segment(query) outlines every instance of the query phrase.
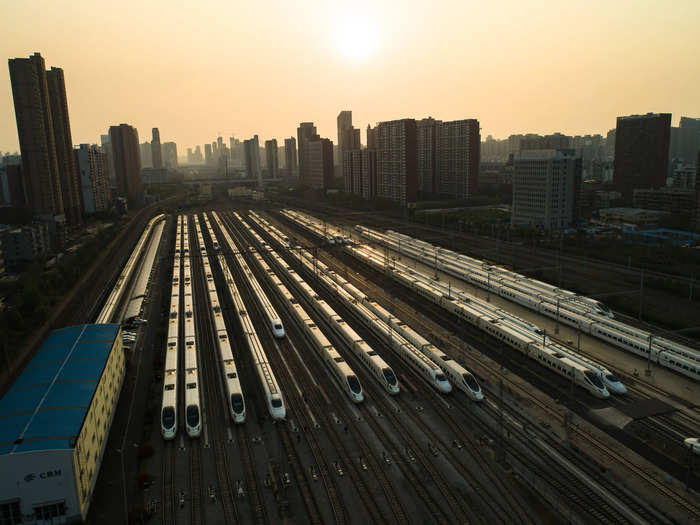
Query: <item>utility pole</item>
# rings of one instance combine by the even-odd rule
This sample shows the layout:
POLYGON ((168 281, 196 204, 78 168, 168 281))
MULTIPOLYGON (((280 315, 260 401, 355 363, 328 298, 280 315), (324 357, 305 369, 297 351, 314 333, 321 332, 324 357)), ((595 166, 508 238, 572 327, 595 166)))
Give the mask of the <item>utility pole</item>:
POLYGON ((642 320, 643 304, 643 298, 644 276, 644 272, 643 268, 640 272, 640 290, 639 294, 640 296, 639 311, 639 315, 638 317, 640 321, 642 320))

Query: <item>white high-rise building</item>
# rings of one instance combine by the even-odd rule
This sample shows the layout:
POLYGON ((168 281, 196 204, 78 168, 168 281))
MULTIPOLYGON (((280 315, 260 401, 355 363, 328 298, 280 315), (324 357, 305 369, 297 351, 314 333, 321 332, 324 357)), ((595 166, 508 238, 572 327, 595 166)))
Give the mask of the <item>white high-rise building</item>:
POLYGON ((541 228, 546 230, 567 228, 575 221, 576 200, 582 172, 581 157, 576 156, 574 150, 527 150, 514 154, 513 196, 511 224, 541 228))

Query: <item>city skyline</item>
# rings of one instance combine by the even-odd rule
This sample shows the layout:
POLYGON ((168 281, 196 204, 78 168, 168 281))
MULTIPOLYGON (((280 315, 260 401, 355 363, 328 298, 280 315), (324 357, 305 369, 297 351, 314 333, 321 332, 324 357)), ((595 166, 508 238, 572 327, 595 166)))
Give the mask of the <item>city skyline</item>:
MULTIPOLYGON (((171 9, 170 4, 127 5, 126 16, 114 6, 95 6, 88 16, 95 24, 76 12, 73 2, 46 3, 41 21, 18 5, 2 6, 8 25, 6 58, 42 53, 48 66, 57 65, 64 69, 74 144, 93 143, 113 124, 129 122, 145 137, 153 126, 167 131, 165 139, 181 144, 181 151, 217 136, 276 138, 280 144, 303 121, 314 121, 321 136, 335 137, 337 111, 351 108, 356 127, 403 118, 477 118, 482 125, 481 136, 500 138, 519 133, 604 134, 615 127, 616 116, 654 112, 672 113, 674 126, 681 116, 700 117, 700 100, 695 93, 700 81, 700 46, 692 27, 700 15, 698 2, 678 2, 671 9, 648 2, 620 2, 612 9, 602 2, 588 4, 585 9, 545 2, 525 27, 518 22, 533 9, 513 2, 497 2, 487 6, 452 5, 437 9, 404 4, 398 17, 388 2, 360 10, 371 14, 360 18, 339 8, 316 3, 305 8, 281 4, 256 10, 255 16, 235 16, 243 6, 223 4, 204 11, 193 5, 171 9), (201 28, 192 38, 196 45, 179 41, 181 27, 201 28), (113 47, 112 39, 129 30, 134 44, 113 47), (158 34, 156 50, 145 54, 139 42, 151 40, 158 34), (245 103, 257 96, 274 103, 257 105, 245 103), (272 21, 280 30, 273 36, 264 31, 272 21), (99 49, 100 53, 86 54, 84 49, 99 49), (566 20, 575 21, 576 33, 566 20)), ((7 68, 0 84, 0 151, 16 151, 18 143, 7 68)))

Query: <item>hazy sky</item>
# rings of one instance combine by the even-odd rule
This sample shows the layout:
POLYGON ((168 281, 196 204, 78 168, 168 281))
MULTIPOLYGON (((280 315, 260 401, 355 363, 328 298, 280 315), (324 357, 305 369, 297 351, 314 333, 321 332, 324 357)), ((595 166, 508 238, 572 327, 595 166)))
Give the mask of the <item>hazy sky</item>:
MULTIPOLYGON (((295 136, 299 121, 315 121, 321 135, 336 140, 336 114, 342 109, 352 109, 355 127, 397 118, 431 116, 441 119, 479 118, 483 134, 501 138, 517 132, 604 133, 615 125, 616 115, 650 112, 672 112, 674 126, 681 115, 700 117, 700 0, 643 1, 609 0, 566 1, 481 0, 368 2, 352 0, 345 9, 333 1, 197 2, 170 0, 30 1, 3 0, 0 6, 3 58, 28 56, 38 50, 48 65, 64 68, 74 143, 97 142, 110 124, 129 123, 137 127, 141 141, 149 139, 152 126, 160 127, 162 141, 176 140, 181 156, 188 146, 212 141, 218 135, 246 138, 256 133, 263 139, 295 136)), ((4 68, 0 82, 0 151, 15 150, 18 143, 8 68, 4 68)))

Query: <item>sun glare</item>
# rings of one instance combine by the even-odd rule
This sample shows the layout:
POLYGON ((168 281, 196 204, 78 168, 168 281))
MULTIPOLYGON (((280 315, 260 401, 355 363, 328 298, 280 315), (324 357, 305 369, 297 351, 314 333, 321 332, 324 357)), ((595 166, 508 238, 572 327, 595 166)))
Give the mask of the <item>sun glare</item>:
POLYGON ((377 30, 372 26, 370 21, 356 17, 351 16, 339 22, 336 28, 335 37, 336 45, 339 51, 347 58, 355 60, 360 60, 365 59, 372 55, 376 50, 378 42, 377 30))

